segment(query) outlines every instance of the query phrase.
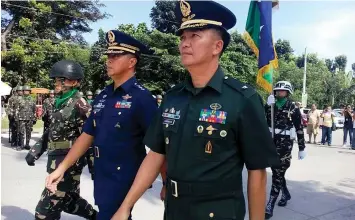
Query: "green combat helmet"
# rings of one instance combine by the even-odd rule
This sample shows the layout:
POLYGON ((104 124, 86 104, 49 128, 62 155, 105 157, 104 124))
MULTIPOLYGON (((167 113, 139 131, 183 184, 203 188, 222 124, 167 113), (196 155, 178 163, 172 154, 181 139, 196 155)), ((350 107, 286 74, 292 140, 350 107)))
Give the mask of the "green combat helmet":
POLYGON ((31 91, 31 90, 30 86, 26 85, 23 87, 23 91, 31 91))
POLYGON ((83 92, 80 91, 79 94, 82 96, 84 96, 83 92))
POLYGON ((92 96, 94 94, 90 91, 87 91, 86 94, 88 96, 92 96))

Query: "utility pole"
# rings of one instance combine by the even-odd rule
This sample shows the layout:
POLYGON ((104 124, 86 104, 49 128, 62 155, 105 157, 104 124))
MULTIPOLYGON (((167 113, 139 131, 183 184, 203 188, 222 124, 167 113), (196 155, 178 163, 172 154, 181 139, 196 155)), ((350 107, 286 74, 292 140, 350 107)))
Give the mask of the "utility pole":
POLYGON ((306 76, 307 60, 307 46, 305 49, 304 67, 303 83, 302 101, 302 106, 305 108, 307 105, 307 100, 306 85, 306 76))

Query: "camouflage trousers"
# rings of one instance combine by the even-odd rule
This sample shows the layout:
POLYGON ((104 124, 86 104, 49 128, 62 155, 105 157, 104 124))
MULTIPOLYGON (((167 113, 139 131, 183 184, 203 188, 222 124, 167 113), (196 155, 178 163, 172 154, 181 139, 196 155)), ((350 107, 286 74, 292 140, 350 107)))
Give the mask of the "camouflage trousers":
POLYGON ((92 180, 94 180, 94 159, 95 155, 94 154, 94 149, 92 145, 87 151, 85 155, 88 167, 88 169, 91 175, 92 180))
MULTIPOLYGON (((56 220, 60 219, 62 211, 88 219, 92 220, 96 219, 96 212, 93 208, 93 206, 87 202, 84 198, 80 197, 80 178, 83 168, 86 164, 85 162, 85 158, 81 158, 70 168, 65 172, 63 180, 58 184, 57 188, 57 192, 53 194, 48 189, 44 189, 42 193, 41 198, 36 207, 35 218, 43 220, 56 220)), ((54 171, 65 156, 64 154, 59 156, 48 156, 48 162, 47 169, 49 173, 54 171)))
POLYGON ((280 190, 288 189, 287 188, 286 180, 285 178, 285 174, 290 165, 292 157, 291 151, 292 152, 293 141, 288 137, 286 136, 276 135, 274 139, 274 141, 276 148, 280 161, 280 165, 276 167, 271 167, 272 171, 272 185, 270 195, 275 197, 277 198, 279 194, 280 190))
POLYGON ((18 121, 18 136, 19 144, 23 149, 25 140, 26 138, 26 146, 29 146, 29 142, 30 142, 33 125, 33 121, 31 120, 22 120, 18 121))
POLYGON ((14 118, 13 117, 9 117, 9 126, 11 133, 10 139, 10 143, 14 143, 12 144, 17 145, 16 141, 17 142, 18 141, 17 138, 17 124, 14 118))

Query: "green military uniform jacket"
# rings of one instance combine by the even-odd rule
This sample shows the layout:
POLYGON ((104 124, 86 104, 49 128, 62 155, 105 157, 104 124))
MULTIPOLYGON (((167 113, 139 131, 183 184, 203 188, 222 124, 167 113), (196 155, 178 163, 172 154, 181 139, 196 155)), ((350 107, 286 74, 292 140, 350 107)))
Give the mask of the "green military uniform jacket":
MULTIPOLYGON (((177 197, 186 205, 179 207, 179 219, 208 219, 211 215, 217 218, 237 219, 244 218, 245 208, 242 190, 242 172, 244 165, 250 170, 264 169, 278 164, 279 162, 275 148, 266 120, 262 100, 255 90, 235 79, 225 76, 220 66, 205 88, 194 88, 190 79, 168 91, 145 137, 145 144, 154 152, 166 155, 167 163, 167 175, 169 179, 177 182, 177 191, 182 183, 215 183, 216 187, 208 188, 211 193, 210 198, 216 196, 217 191, 223 194, 229 191, 238 192, 230 195, 235 195, 232 203, 226 202, 228 198, 218 198, 215 203, 203 201, 198 199, 191 203, 184 196, 177 197), (226 192, 222 191, 224 187, 226 192)), ((173 213, 173 207, 179 206, 176 199, 169 200, 169 181, 168 183, 167 212, 173 213)), ((169 216, 165 219, 178 219, 176 213, 169 216)), ((192 192, 191 197, 196 197, 192 192)))

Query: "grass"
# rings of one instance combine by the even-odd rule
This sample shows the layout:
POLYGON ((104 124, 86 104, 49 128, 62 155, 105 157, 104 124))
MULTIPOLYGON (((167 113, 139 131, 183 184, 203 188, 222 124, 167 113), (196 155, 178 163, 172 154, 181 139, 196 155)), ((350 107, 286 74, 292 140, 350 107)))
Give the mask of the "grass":
MULTIPOLYGON (((9 127, 9 124, 7 116, 5 118, 4 116, 1 120, 1 129, 2 131, 6 130, 7 131, 9 127)), ((37 130, 35 131, 43 129, 43 121, 41 120, 37 120, 36 124, 34 125, 33 130, 37 130)))

